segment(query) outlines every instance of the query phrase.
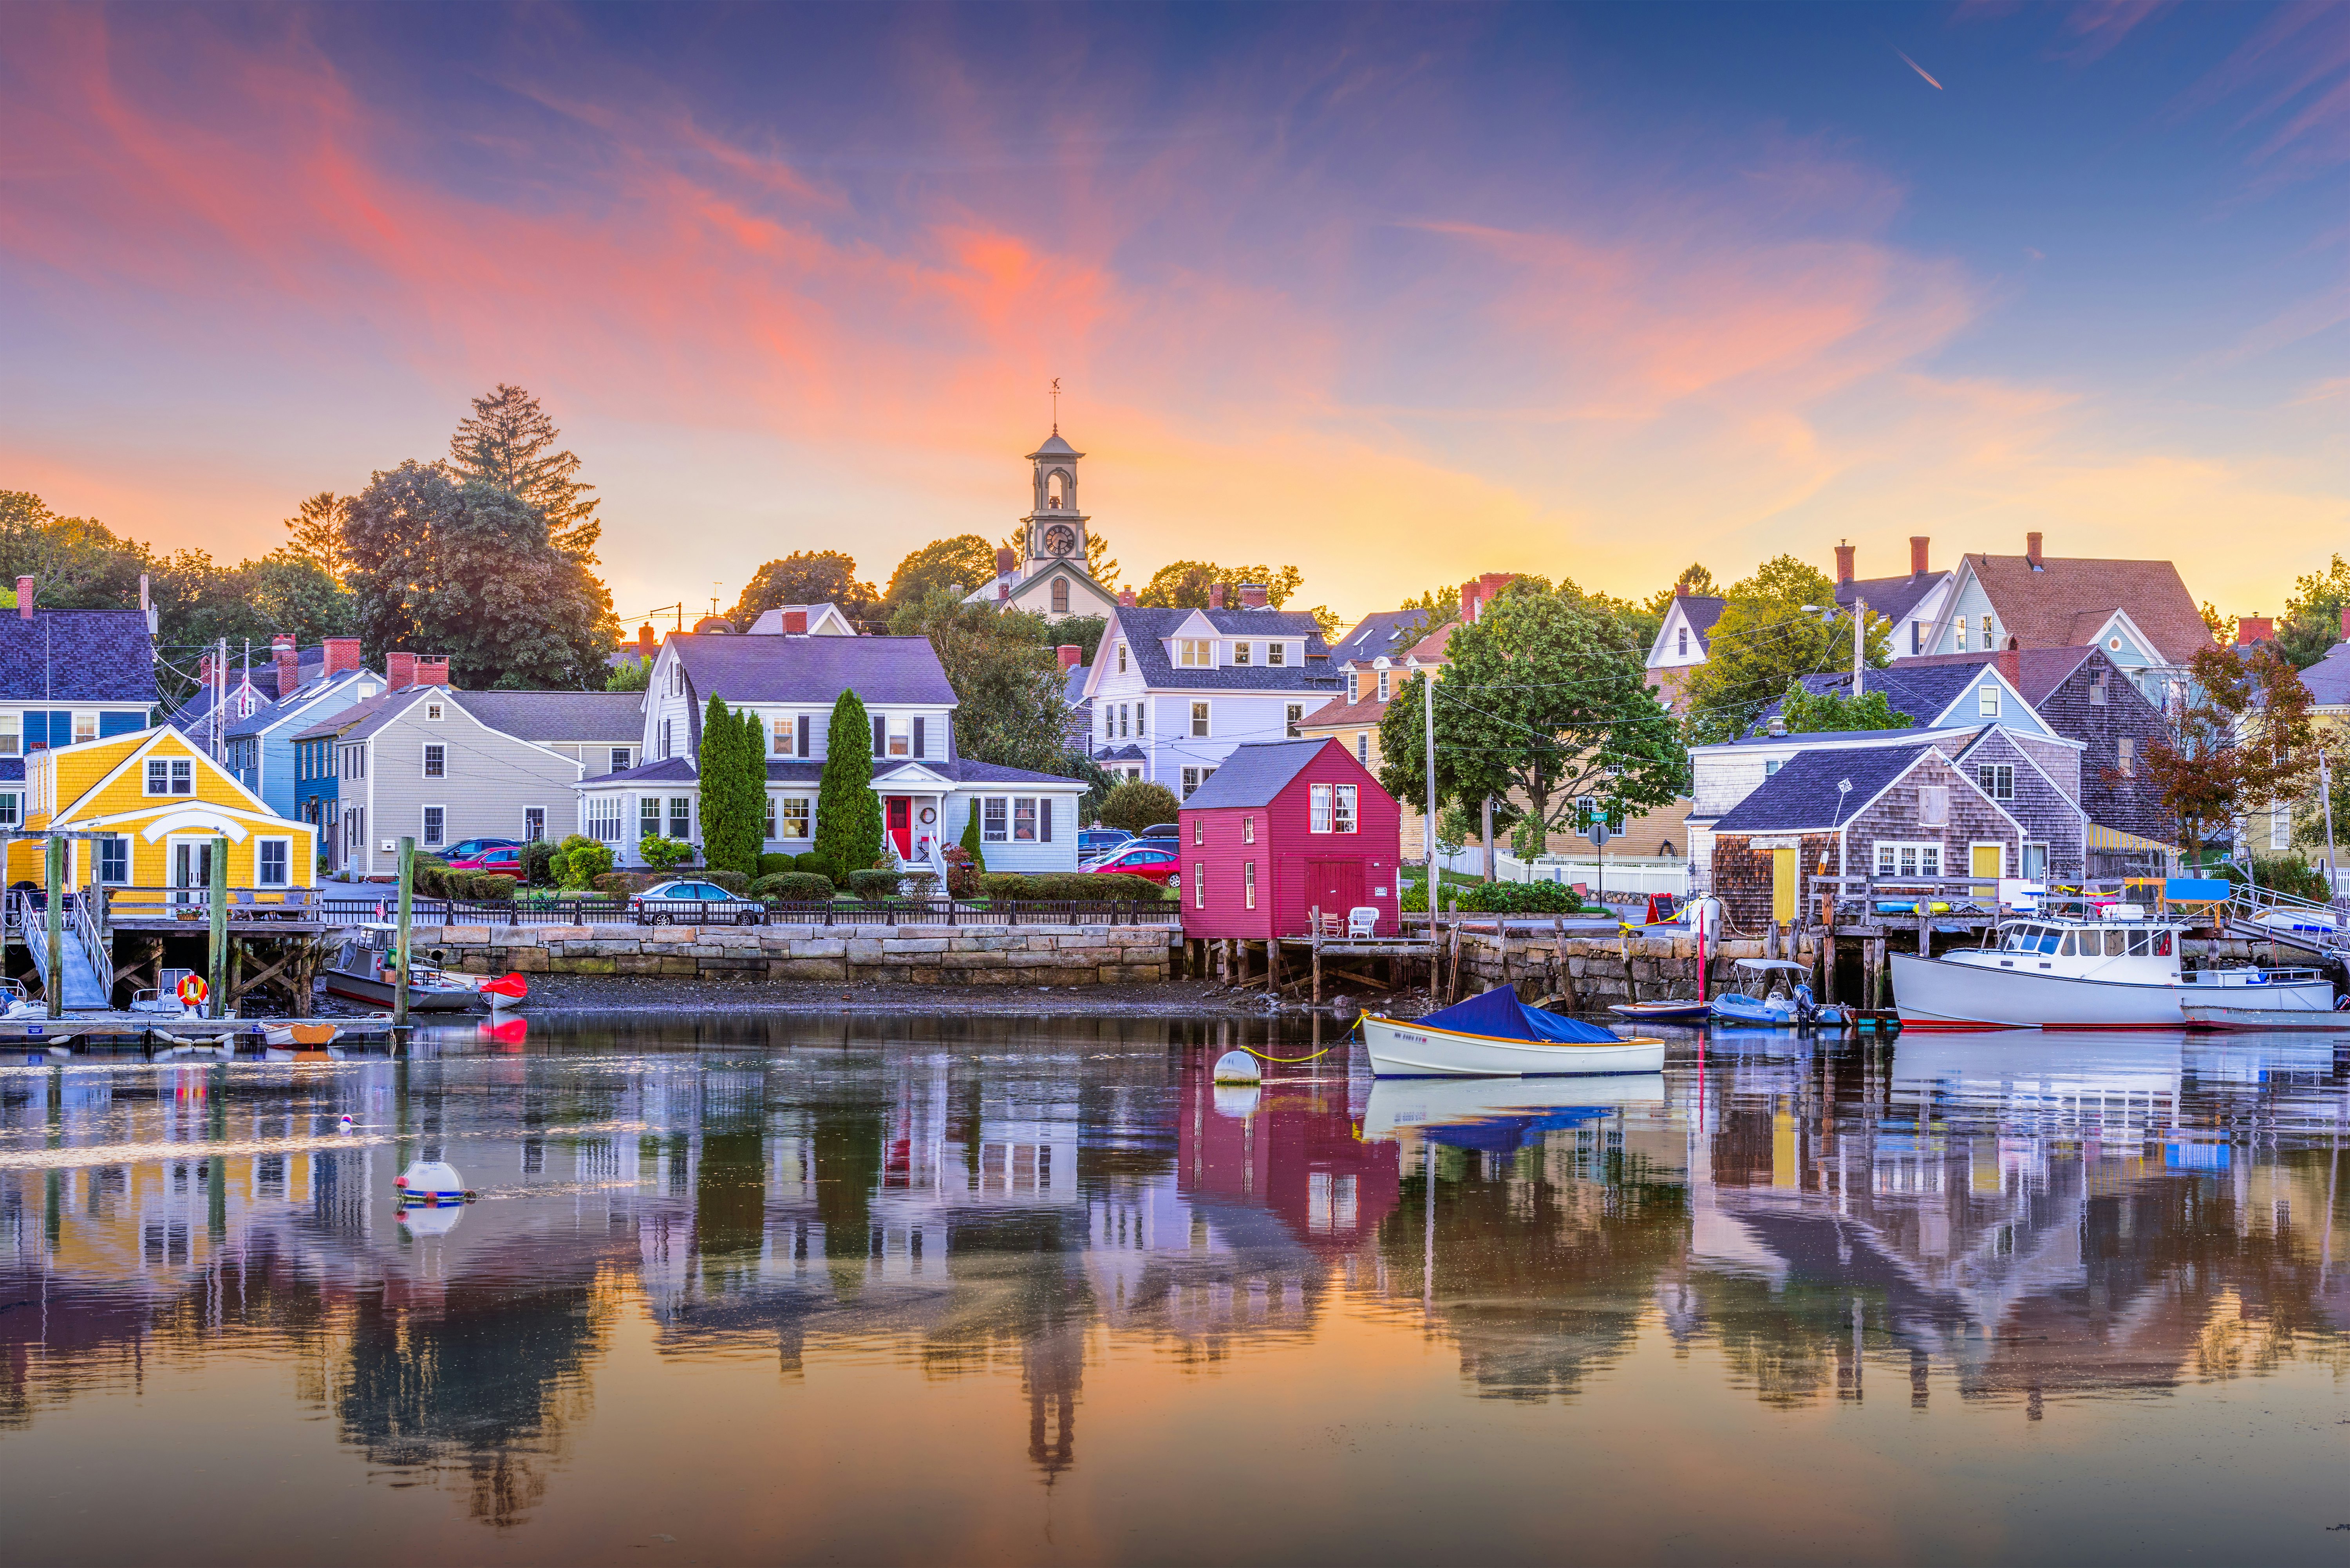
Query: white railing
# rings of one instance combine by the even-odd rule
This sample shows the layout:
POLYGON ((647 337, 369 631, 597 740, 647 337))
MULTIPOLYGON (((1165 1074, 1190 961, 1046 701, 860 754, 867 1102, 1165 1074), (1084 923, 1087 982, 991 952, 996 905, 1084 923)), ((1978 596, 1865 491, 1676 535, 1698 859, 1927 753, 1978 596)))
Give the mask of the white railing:
MULTIPOLYGON (((1496 849, 1495 880, 1506 882, 1546 881, 1567 885, 1581 883, 1588 889, 1640 896, 1661 892, 1685 897, 1690 890, 1690 866, 1679 858, 1639 857, 1572 857, 1545 855, 1527 862, 1508 852, 1496 849)), ((1467 846, 1447 856, 1440 849, 1439 860, 1443 868, 1457 874, 1482 877, 1484 866, 1482 846, 1467 846)))

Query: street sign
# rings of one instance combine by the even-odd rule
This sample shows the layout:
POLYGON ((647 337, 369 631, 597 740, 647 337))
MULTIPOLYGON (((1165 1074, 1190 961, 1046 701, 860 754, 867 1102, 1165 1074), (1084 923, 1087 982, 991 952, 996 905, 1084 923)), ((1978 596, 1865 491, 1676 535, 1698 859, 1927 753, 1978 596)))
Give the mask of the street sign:
POLYGON ((1597 848, 1602 848, 1614 836, 1613 830, 1604 818, 1593 822, 1586 831, 1586 837, 1597 848))

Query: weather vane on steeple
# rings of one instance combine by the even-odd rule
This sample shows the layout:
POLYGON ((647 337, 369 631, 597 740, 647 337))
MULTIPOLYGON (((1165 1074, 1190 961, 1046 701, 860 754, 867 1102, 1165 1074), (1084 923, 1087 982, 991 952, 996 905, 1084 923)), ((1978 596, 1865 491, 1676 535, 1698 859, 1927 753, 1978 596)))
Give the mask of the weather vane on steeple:
POLYGON ((1057 400, 1061 393, 1060 379, 1056 377, 1051 380, 1050 394, 1053 409, 1052 433, 1057 437, 1057 400))

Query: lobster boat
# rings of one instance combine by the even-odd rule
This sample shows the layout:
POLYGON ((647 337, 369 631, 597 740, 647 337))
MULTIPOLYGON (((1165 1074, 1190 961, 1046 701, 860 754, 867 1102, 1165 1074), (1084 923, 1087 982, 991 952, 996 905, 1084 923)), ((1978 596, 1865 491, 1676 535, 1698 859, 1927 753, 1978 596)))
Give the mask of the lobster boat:
MULTIPOLYGON (((335 962, 323 972, 324 986, 330 995, 382 1007, 391 1006, 397 987, 396 928, 388 922, 369 922, 342 944, 335 962)), ((518 972, 494 977, 452 972, 411 956, 408 1006, 411 1012, 474 1012, 501 1010, 519 1004, 527 995, 527 979, 518 972)))
POLYGON ((1607 1029, 1523 1005, 1513 986, 1504 986, 1409 1022, 1367 1014, 1362 1026, 1374 1073, 1378 1077, 1517 1076, 1660 1072, 1666 1046, 1659 1038, 1625 1038, 1607 1029))

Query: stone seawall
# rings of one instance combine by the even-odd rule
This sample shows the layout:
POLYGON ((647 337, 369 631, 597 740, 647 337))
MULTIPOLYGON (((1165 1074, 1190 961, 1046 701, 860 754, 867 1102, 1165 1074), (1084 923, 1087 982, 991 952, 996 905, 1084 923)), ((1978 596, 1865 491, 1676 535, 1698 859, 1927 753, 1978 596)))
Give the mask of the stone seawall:
POLYGON ((1173 929, 1162 927, 874 926, 714 928, 598 925, 573 927, 417 927, 412 951, 465 972, 670 977, 733 981, 862 981, 931 984, 1060 984, 1156 982, 1169 979, 1173 929))

